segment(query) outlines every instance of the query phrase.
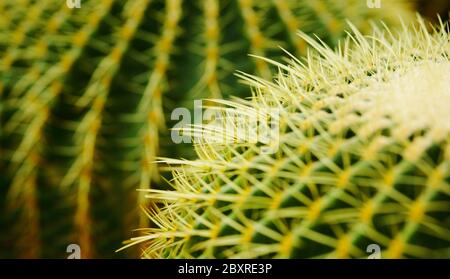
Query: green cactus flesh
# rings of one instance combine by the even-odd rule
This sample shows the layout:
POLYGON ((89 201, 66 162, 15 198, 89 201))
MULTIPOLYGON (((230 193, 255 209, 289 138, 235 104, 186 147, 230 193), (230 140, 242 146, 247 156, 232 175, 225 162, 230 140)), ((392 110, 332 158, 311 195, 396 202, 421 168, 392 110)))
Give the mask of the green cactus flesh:
POLYGON ((232 75, 237 70, 269 76, 268 63, 248 57, 248 53, 274 58, 282 53, 279 45, 294 53, 304 54, 306 43, 299 37, 291 35, 298 29, 310 34, 314 33, 333 46, 344 33, 345 19, 349 19, 362 30, 370 30, 369 19, 383 19, 392 26, 399 25, 398 14, 409 17, 406 1, 388 1, 383 9, 369 9, 364 1, 354 0, 336 1, 326 0, 294 1, 208 0, 204 1, 158 0, 82 0, 80 9, 69 9, 62 0, 1 0, 0 5, 0 36, 1 156, 1 209, 0 226, 3 233, 0 239, 1 247, 11 247, 5 257, 63 257, 67 244, 76 243, 82 247, 82 257, 115 256, 112 251, 134 226, 146 226, 147 220, 144 214, 137 218, 135 210, 144 198, 134 190, 139 187, 144 189, 158 183, 158 172, 152 161, 167 144, 157 136, 165 133, 164 118, 169 108, 190 104, 194 98, 226 96, 232 94, 242 95, 245 87, 236 83, 232 75))
MULTIPOLYGON (((316 258, 367 257, 366 249, 371 244, 379 245, 383 258, 450 257, 450 36, 444 24, 429 33, 421 20, 418 27, 406 27, 398 33, 378 28, 371 37, 365 37, 355 28, 347 41, 334 52, 306 35, 300 34, 315 49, 305 60, 293 60, 289 65, 275 64, 281 69, 273 82, 249 75, 242 75, 254 88, 253 99, 224 103, 228 108, 218 107, 218 110, 234 109, 243 115, 257 110, 280 109, 278 149, 273 154, 262 152, 261 145, 239 142, 218 143, 210 133, 198 134, 195 142, 196 160, 163 159, 173 170, 172 190, 147 190, 148 197, 158 205, 147 210, 153 225, 144 235, 131 239, 127 245, 142 243, 148 245, 142 257, 199 258, 316 258)), ((216 121, 227 122, 226 117, 205 123, 205 130, 216 121)), ((230 131, 215 125, 219 135, 230 131)), ((237 127, 242 119, 238 117, 233 120, 237 127)))

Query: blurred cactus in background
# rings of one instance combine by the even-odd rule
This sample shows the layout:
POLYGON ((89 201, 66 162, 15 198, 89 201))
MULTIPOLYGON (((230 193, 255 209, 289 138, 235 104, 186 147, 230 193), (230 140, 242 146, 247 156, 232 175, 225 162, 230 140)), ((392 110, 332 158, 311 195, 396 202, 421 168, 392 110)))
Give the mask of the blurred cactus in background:
POLYGON ((155 226, 127 244, 147 243, 142 257, 158 258, 366 258, 369 245, 379 245, 382 258, 450 258, 450 47, 449 26, 442 24, 429 33, 426 24, 420 20, 420 27, 407 27, 399 33, 384 28, 375 31, 371 37, 364 37, 355 27, 350 38, 335 51, 302 34, 315 50, 304 59, 292 61, 286 65, 275 63, 280 69, 276 79, 272 81, 249 75, 242 76, 252 84, 254 94, 252 100, 216 101, 226 105, 216 107, 219 116, 203 125, 185 128, 189 131, 203 131, 195 133, 197 160, 161 159, 173 169, 172 190, 147 189, 148 198, 156 202, 147 212, 155 226), (248 121, 246 117, 266 112, 274 119, 276 109, 278 117, 278 133, 265 145, 259 142, 228 140, 232 130, 254 134, 261 124, 248 121), (274 147, 270 154, 263 147, 274 147))
MULTIPOLYGON (((238 83, 233 75, 238 70, 271 78, 269 63, 247 56, 251 54, 277 59, 283 53, 279 46, 299 56, 306 54, 306 43, 295 35, 297 28, 308 34, 316 34, 333 48, 344 33, 347 18, 365 33, 372 29, 369 20, 383 20, 390 26, 399 26, 399 16, 408 21, 410 11, 405 1, 384 1, 382 9, 370 9, 363 0, 332 1, 328 0, 291 1, 223 0, 186 1, 176 0, 82 0, 80 8, 69 9, 65 0, 1 0, 0 5, 0 94, 1 101, 0 159, 0 257, 66 257, 66 246, 72 243, 80 245, 83 258, 124 256, 113 252, 134 228, 147 226, 148 218, 137 210, 145 199, 135 190, 159 186, 158 170, 154 164, 155 156, 175 153, 165 135, 167 114, 173 107, 190 105, 193 99, 208 97, 247 96, 245 87, 238 83)), ((136 256, 132 250, 128 256, 136 256)))

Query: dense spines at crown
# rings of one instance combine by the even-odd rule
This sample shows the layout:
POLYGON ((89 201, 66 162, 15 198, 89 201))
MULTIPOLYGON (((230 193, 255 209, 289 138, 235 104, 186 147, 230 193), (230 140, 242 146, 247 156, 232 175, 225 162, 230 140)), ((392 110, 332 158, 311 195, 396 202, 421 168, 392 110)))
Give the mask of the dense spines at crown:
POLYGON ((293 61, 288 65, 277 64, 281 71, 273 82, 248 75, 243 76, 255 88, 253 100, 227 103, 229 107, 243 110, 280 108, 280 126, 279 149, 273 154, 262 153, 260 147, 251 143, 219 144, 207 132, 195 141, 198 159, 191 161, 168 159, 161 160, 173 167, 173 190, 148 190, 148 198, 159 204, 147 211, 154 226, 143 235, 130 240, 128 244, 147 243, 143 257, 207 258, 257 258, 261 257, 326 258, 367 257, 366 248, 371 244, 380 245, 383 258, 450 257, 450 156, 450 127, 448 123, 450 107, 450 42, 447 24, 430 33, 420 19, 417 27, 406 27, 398 34, 387 29, 377 29, 371 37, 365 37, 354 27, 349 39, 335 52, 302 34, 303 38, 316 49, 304 60, 293 61))

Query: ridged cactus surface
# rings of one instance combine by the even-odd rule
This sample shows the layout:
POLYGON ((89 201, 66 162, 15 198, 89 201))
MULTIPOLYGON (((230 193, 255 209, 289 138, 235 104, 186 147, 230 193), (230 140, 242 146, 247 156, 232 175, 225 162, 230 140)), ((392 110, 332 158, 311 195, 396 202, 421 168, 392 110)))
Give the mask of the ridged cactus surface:
POLYGON ((219 101, 227 106, 216 108, 226 116, 204 124, 202 133, 195 127, 187 130, 197 131, 195 144, 198 160, 163 159, 173 168, 173 190, 147 190, 148 198, 158 204, 147 211, 154 226, 128 244, 145 243, 144 257, 195 258, 328 258, 367 257, 366 248, 372 244, 380 245, 382 258, 397 258, 450 257, 450 40, 448 26, 441 25, 429 33, 425 24, 419 19, 419 27, 406 27, 398 33, 378 28, 371 37, 365 37, 354 27, 349 38, 335 52, 301 33, 315 50, 305 59, 294 60, 288 65, 276 64, 281 70, 274 81, 248 75, 242 76, 252 84, 254 95, 250 101, 219 101), (230 120, 236 129, 255 129, 245 124, 245 116, 274 109, 279 111, 279 137, 270 144, 278 147, 273 153, 263 152, 263 145, 244 142, 216 141, 221 138, 227 139, 230 120), (211 134, 208 127, 215 127, 211 134))
POLYGON ((383 9, 369 9, 364 1, 354 0, 337 1, 325 0, 295 1, 207 0, 203 1, 159 0, 82 0, 80 9, 69 9, 63 0, 1 0, 0 5, 0 53, 1 139, 0 239, 1 257, 65 257, 67 244, 80 244, 83 258, 121 256, 112 252, 133 228, 147 226, 147 218, 135 210, 143 201, 143 196, 135 192, 136 188, 146 189, 158 183, 158 172, 153 162, 156 155, 163 154, 160 142, 160 135, 165 133, 164 121, 170 108, 188 104, 195 98, 226 96, 232 94, 243 96, 245 88, 237 83, 232 74, 238 69, 270 78, 269 63, 248 57, 249 54, 275 58, 282 53, 280 46, 299 55, 305 54, 305 41, 294 35, 298 28, 309 34, 314 33, 333 46, 344 33, 345 20, 350 19, 362 30, 369 31, 369 19, 382 19, 394 26, 399 23, 398 15, 409 16, 405 1, 385 1, 383 9))

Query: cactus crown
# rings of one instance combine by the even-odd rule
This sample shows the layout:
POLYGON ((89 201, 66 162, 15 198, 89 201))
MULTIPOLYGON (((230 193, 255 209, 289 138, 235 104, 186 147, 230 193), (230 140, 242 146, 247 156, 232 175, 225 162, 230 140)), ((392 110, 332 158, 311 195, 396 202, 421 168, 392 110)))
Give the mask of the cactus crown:
POLYGON ((447 26, 443 24, 429 32, 421 19, 417 26, 405 27, 398 34, 386 29, 376 29, 371 37, 364 37, 354 26, 348 39, 334 51, 304 34, 299 34, 314 48, 304 60, 293 59, 288 65, 272 62, 281 69, 274 82, 248 75, 242 75, 253 87, 253 99, 245 101, 227 102, 228 107, 250 112, 256 108, 276 108, 280 110, 278 150, 273 154, 264 154, 257 144, 239 143, 223 145, 212 139, 209 133, 200 134, 195 145, 198 159, 191 161, 162 158, 173 170, 172 190, 148 190, 148 197, 158 205, 146 210, 154 226, 142 236, 133 239, 124 247, 143 242, 148 245, 142 257, 209 258, 237 257, 242 258, 275 257, 366 257, 366 246, 373 244, 381 245, 382 257, 450 257, 450 126, 448 121, 450 109, 450 42, 447 26))

